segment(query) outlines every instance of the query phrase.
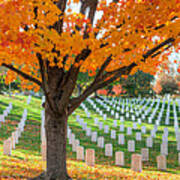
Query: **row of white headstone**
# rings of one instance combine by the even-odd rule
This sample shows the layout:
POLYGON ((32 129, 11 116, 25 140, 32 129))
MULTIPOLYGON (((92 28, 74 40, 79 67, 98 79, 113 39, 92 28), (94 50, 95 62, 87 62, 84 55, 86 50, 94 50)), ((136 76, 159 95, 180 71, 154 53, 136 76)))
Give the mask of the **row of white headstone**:
POLYGON ((12 103, 9 103, 8 107, 6 107, 6 108, 3 112, 3 114, 0 114, 0 125, 1 127, 1 122, 5 122, 5 119, 8 115, 12 109, 12 103))
POLYGON ((10 156, 13 148, 14 149, 15 149, 15 145, 19 143, 19 139, 21 136, 21 134, 24 130, 25 122, 27 119, 27 109, 24 109, 24 111, 21 119, 19 123, 18 122, 18 126, 15 131, 12 132, 11 137, 10 137, 6 140, 3 142, 3 153, 4 155, 8 155, 10 156))
MULTIPOLYGON (((68 128, 68 132, 67 136, 69 139, 69 144, 73 145, 72 146, 72 151, 75 152, 76 152, 76 159, 79 160, 85 160, 86 164, 90 166, 94 166, 95 164, 95 150, 93 149, 86 149, 85 157, 84 154, 84 147, 82 146, 80 146, 80 142, 79 140, 75 138, 75 134, 70 131, 72 130, 68 128)), ((142 170, 142 162, 147 161, 149 161, 149 149, 147 148, 142 148, 141 150, 141 154, 132 154, 131 159, 131 169, 134 171, 141 172, 142 170)), ((115 152, 115 165, 120 166, 125 166, 125 161, 124 152, 120 151, 116 151, 118 152, 115 152)), ((166 157, 163 153, 162 155, 157 156, 157 168, 160 170, 166 170, 167 166, 166 157)), ((113 156, 112 144, 106 144, 105 147, 105 156, 113 156)), ((98 146, 104 147, 104 141, 103 137, 99 137, 98 146)), ((180 152, 178 155, 178 160, 180 166, 180 152)))
MULTIPOLYGON (((69 144, 72 144, 72 151, 75 152, 76 152, 79 146, 82 150, 82 148, 80 145, 80 141, 77 139, 75 139, 75 135, 68 129, 68 133, 67 137, 69 138, 69 144)), ((86 135, 89 136, 91 135, 92 137, 91 138, 92 142, 96 142, 97 140, 97 132, 91 132, 91 129, 87 127, 87 123, 84 123, 81 118, 77 118, 80 124, 85 131, 86 129, 86 135)), ((164 132, 163 141, 164 141, 161 145, 161 152, 162 156, 168 154, 167 143, 166 144, 168 133, 168 128, 166 131, 164 128, 164 132)), ((156 135, 155 134, 157 130, 157 126, 155 126, 155 127, 151 134, 152 136, 151 138, 151 136, 147 138, 147 147, 152 147, 152 141, 153 141, 152 137, 156 135)), ((112 144, 106 144, 105 147, 105 155, 110 156, 112 156, 112 144)), ((128 143, 128 151, 130 152, 134 152, 135 150, 135 143, 133 140, 129 140, 128 143)), ((98 137, 98 147, 104 148, 104 137, 98 137)), ((118 142, 119 144, 124 143, 124 134, 119 134, 118 142)), ((141 134, 140 132, 136 134, 136 140, 140 140, 141 138, 141 134)), ((85 105, 82 105, 83 109, 87 112, 85 113, 91 115, 85 105)), ((111 138, 115 137, 115 130, 111 130, 111 138)), ((42 141, 42 147, 44 147, 46 145, 45 141, 42 141)), ((44 133, 41 133, 42 137, 46 137, 45 136, 44 130, 41 131, 44 133)), ((136 125, 134 123, 133 128, 137 129, 136 128, 136 125)), ((102 122, 100 122, 99 126, 102 127, 102 122)), ((128 129, 130 135, 132 130, 128 129)), ((96 118, 95 123, 98 123, 98 121, 96 118)), ((105 131, 107 131, 108 127, 106 126, 105 131)), ((145 127, 143 131, 145 134, 145 127)), ((41 118, 44 119, 44 116, 41 118)), ((122 127, 121 125, 120 130, 122 127)), ((45 120, 41 121, 44 122, 44 121, 45 120)), ((145 150, 146 152, 148 151, 146 150, 145 150)), ((43 154, 43 149, 42 151, 43 154)), ((144 149, 146 149, 145 147, 144 149)))
POLYGON ((29 94, 27 101, 28 106, 29 105, 31 101, 32 96, 30 95, 29 94))
MULTIPOLYGON (((79 117, 81 116, 77 116, 76 119, 82 127, 82 129, 86 131, 86 136, 91 136, 91 141, 94 142, 98 141, 98 146, 102 147, 103 149, 104 145, 102 142, 104 142, 104 141, 103 137, 99 136, 101 137, 97 138, 97 132, 91 132, 91 128, 86 126, 88 124, 82 121, 84 120, 79 117)), ((162 137, 162 142, 160 145, 160 151, 161 155, 168 155, 168 128, 166 127, 165 126, 164 131, 162 137)), ((146 146, 150 148, 151 147, 153 146, 153 138, 156 137, 156 133, 158 128, 158 125, 154 125, 154 127, 151 131, 151 135, 146 139, 146 146)), ((134 152, 135 150, 135 142, 132 141, 134 140, 129 140, 127 144, 128 144, 128 151, 130 152, 134 152)), ((141 134, 142 133, 146 133, 146 127, 144 126, 142 126, 141 133, 137 132, 136 135, 136 139, 137 141, 141 141, 141 134)), ((118 144, 125 144, 124 135, 125 134, 119 134, 118 137, 118 144)), ((100 131, 103 127, 103 123, 102 122, 98 122, 98 119, 96 118, 95 117, 94 122, 97 126, 98 124, 100 131)), ((111 130, 111 139, 116 139, 116 132, 115 130, 111 130)), ((131 135, 132 133, 132 129, 131 127, 127 127, 127 135, 131 135)), ((179 151, 180 149, 180 138, 177 138, 177 151, 179 151)), ((109 132, 109 127, 110 126, 106 125, 104 127, 104 132, 107 133, 109 132)), ((124 131, 124 124, 120 125, 120 131, 124 131)), ((133 128, 136 129, 137 129, 137 124, 135 123, 133 123, 133 128)), ((117 120, 114 120, 114 126, 117 127, 117 120)), ((87 111, 89 110, 86 107, 87 111)))
MULTIPOLYGON (((160 124, 160 122, 161 120, 160 121, 159 117, 161 118, 162 116, 162 111, 161 111, 159 116, 157 121, 156 122, 156 129, 155 127, 152 131, 151 129, 151 135, 152 137, 156 137, 156 135, 157 129, 160 124)), ((175 129, 176 137, 180 137, 176 134, 179 134, 179 130, 178 125, 177 115, 173 116, 177 118, 174 119, 174 122, 175 126, 174 124, 175 129)), ((168 128, 164 128, 167 130, 167 133, 165 134, 163 134, 162 139, 163 142, 167 142, 168 141, 168 128)), ((180 138, 176 138, 177 142, 177 150, 180 150, 180 138)), ((128 127, 127 130, 127 135, 131 135, 132 133, 131 127, 128 127)), ((92 100, 90 99, 88 99, 88 102, 92 105, 94 109, 94 105, 92 100)), ((101 122, 99 122, 99 129, 101 130, 103 125, 103 123, 101 122)), ((174 114, 176 114, 176 111, 175 104, 173 104, 174 114)), ((120 122, 124 122, 124 119, 122 115, 120 118, 120 122)), ((151 116, 148 120, 148 123, 152 123, 152 118, 151 116)), ((114 127, 117 127, 117 120, 114 120, 114 127)), ((142 131, 145 133, 144 131, 146 131, 145 128, 147 127, 143 126, 142 127, 142 131)), ((133 128, 136 129, 136 123, 133 123, 133 128)), ((120 127, 120 131, 124 129, 122 124, 120 127)), ((103 116, 104 120, 106 119, 107 115, 104 114, 103 116)), ((141 124, 141 120, 139 118, 138 120, 138 124, 141 124)), ((135 120, 135 116, 132 116, 132 120, 134 121, 135 120)), ((95 118, 95 124, 97 124, 98 122, 97 118, 96 120, 95 118)), ((156 108, 160 105, 156 106, 156 107, 155 111, 152 112, 156 112, 158 108, 156 108)), ((137 133, 136 137, 141 136, 139 135, 141 134, 137 133)), ((165 101, 163 101, 163 106, 165 103, 165 101)), ((107 126, 105 125, 105 129, 109 129, 107 128, 106 128, 107 126)), ((158 99, 158 103, 160 102, 158 99)), ((99 100, 98 100, 99 102, 101 101, 99 100)), ((98 111, 101 112, 103 111, 98 111)), ((169 123, 169 118, 168 121, 169 123)), ((166 119, 167 121, 167 118, 166 119)))
MULTIPOLYGON (((152 100, 148 99, 145 105, 143 105, 143 107, 138 106, 141 105, 144 103, 144 100, 140 101, 141 102, 137 101, 140 104, 135 104, 137 105, 133 108, 136 110, 137 113, 139 111, 142 115, 142 111, 143 112, 147 115, 151 110, 154 104, 155 103, 155 99, 151 101, 152 100), (146 112, 145 108, 150 104, 150 106, 146 112), (151 102, 151 105, 150 103, 151 102)), ((113 104, 112 108, 113 106, 113 108, 118 107, 116 108, 119 112, 120 108, 120 104, 121 100, 119 100, 118 104, 117 104, 113 102, 111 102, 110 104, 108 100, 104 100, 103 102, 100 100, 95 100, 98 102, 104 107, 108 106, 105 104, 108 103, 109 105, 113 104)), ((126 108, 124 106, 124 100, 121 101, 123 101, 122 108, 120 109, 125 109, 127 111, 129 111, 129 105, 130 105, 131 109, 130 113, 132 110, 133 100, 127 101, 130 102, 130 103, 131 104, 126 104, 126 108)), ((156 100, 157 102, 157 106, 156 104, 155 110, 153 114, 154 114, 153 117, 155 114, 160 105, 160 99, 158 99, 156 100)), ((160 114, 161 113, 162 115, 164 108, 165 104, 165 100, 164 98, 161 110, 160 114)), ((170 101, 168 101, 168 110, 170 107, 170 101)), ((173 103, 173 107, 175 105, 174 101, 173 103)))
MULTIPOLYGON (((144 121, 146 118, 146 117, 148 114, 151 116, 148 119, 148 123, 152 123, 152 119, 154 119, 160 104, 160 99, 158 99, 157 102, 157 104, 153 112, 152 109, 153 104, 154 106, 155 100, 153 100, 151 106, 146 110, 145 111, 146 106, 150 103, 150 100, 148 100, 146 104, 141 108, 137 108, 137 106, 136 105, 133 111, 132 105, 132 103, 130 104, 131 108, 129 112, 129 105, 125 106, 127 107, 125 109, 124 104, 122 105, 121 112, 122 113, 124 114, 126 109, 126 113, 125 116, 128 118, 130 118, 130 113, 132 114, 132 120, 135 120, 135 116, 139 117, 141 114, 141 117, 144 121), (148 113, 150 113, 152 110, 151 115, 148 113), (135 113, 135 115, 134 115, 131 113, 135 113), (137 111, 134 112, 134 110, 135 110, 137 111)), ((118 119, 119 117, 119 113, 114 111, 111 106, 107 105, 107 103, 106 101, 102 101, 98 99, 94 101, 96 101, 97 102, 107 110, 105 111, 111 111, 111 115, 115 115, 115 119, 118 119)), ((104 120, 106 120, 107 116, 106 114, 103 114, 103 110, 100 110, 93 101, 89 98, 87 100, 100 115, 103 115, 104 120)), ((156 124, 159 125, 161 121, 163 112, 164 110, 165 103, 165 99, 164 98, 161 110, 158 115, 158 119, 156 120, 156 124)), ((166 116, 165 124, 168 125, 169 125, 169 117, 170 105, 170 101, 168 101, 168 106, 166 116)), ((175 120, 175 126, 177 126, 177 119, 176 106, 174 101, 173 103, 174 118, 175 120)), ((120 106, 118 104, 116 110, 118 111, 120 110, 120 106)), ((113 107, 115 107, 114 104, 113 107)), ((109 104, 111 104, 110 102, 109 104)))
MULTIPOLYGON (((87 123, 83 123, 83 119, 80 119, 79 116, 76 116, 77 120, 77 123, 78 121, 81 127, 82 125, 82 129, 86 131, 86 136, 89 137, 91 136, 91 141, 94 142, 98 142, 98 147, 104 148, 104 138, 103 136, 97 137, 97 133, 96 131, 92 132, 90 127, 87 127, 87 123)), ((166 128, 164 128, 164 132, 162 136, 162 143, 160 146, 160 150, 161 154, 168 155, 168 129, 166 128)), ((135 141, 133 140, 128 140, 128 151, 131 152, 135 152, 135 141)), ((146 147, 151 148, 153 147, 153 136, 150 136, 146 138, 146 147)), ((125 144, 125 135, 123 134, 118 134, 118 144, 123 145, 125 144)), ((136 141, 141 141, 142 139, 141 132, 136 132, 136 141)), ((111 139, 116 139, 116 132, 115 130, 111 130, 111 139)), ((132 129, 129 127, 127 127, 127 135, 131 135, 132 133, 132 129)), ((104 131, 106 133, 108 133, 109 130, 109 126, 106 125, 104 131)), ((177 145, 177 149, 179 152, 180 145, 178 142, 177 145)), ((145 133, 145 129, 142 128, 142 133, 145 133)), ((120 126, 121 131, 122 130, 122 126, 120 126)), ((97 119, 94 120, 97 122, 97 119)), ((124 129, 124 126, 123 127, 124 129)))

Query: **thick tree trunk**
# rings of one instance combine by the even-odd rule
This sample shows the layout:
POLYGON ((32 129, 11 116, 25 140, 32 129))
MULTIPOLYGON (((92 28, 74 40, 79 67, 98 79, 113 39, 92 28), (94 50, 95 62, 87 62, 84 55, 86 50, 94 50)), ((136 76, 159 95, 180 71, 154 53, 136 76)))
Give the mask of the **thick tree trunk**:
POLYGON ((66 113, 62 114, 61 116, 57 114, 53 114, 47 106, 45 109, 45 116, 46 116, 45 120, 45 124, 47 143, 47 167, 46 171, 45 180, 65 180, 72 179, 68 176, 67 172, 66 161, 66 144, 67 124, 67 117, 66 113))
POLYGON ((62 98, 64 80, 62 77, 64 76, 64 72, 60 69, 57 67, 52 67, 48 69, 48 87, 49 92, 48 93, 48 97, 46 97, 46 101, 43 106, 45 109, 45 127, 47 150, 46 159, 47 163, 46 172, 42 173, 39 177, 34 178, 34 179, 39 180, 39 179, 48 180, 68 180, 72 179, 68 176, 66 162, 66 144, 67 128, 68 111, 67 109, 68 103, 62 102, 67 100, 62 98), (58 88, 62 86, 62 89, 58 88))

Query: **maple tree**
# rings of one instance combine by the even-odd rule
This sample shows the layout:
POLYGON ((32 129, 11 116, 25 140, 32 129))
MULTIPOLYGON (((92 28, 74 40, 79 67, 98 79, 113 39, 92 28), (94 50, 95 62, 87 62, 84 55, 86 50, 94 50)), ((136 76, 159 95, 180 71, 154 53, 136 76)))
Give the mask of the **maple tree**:
MULTIPOLYGON (((179 67, 178 67, 180 63, 179 58, 175 56, 176 58, 169 57, 169 58, 164 60, 159 67, 159 69, 156 74, 156 78, 154 84, 154 91, 158 94, 164 95, 165 94, 177 94, 179 86, 178 88, 179 81, 178 77, 179 73, 178 71, 179 67)), ((174 55, 176 55, 175 53, 174 55)))
POLYGON ((126 76, 130 74, 134 74, 138 69, 153 74, 155 73, 158 66, 163 61, 158 57, 167 49, 169 54, 172 47, 179 50, 180 34, 180 23, 179 14, 180 4, 179 0, 113 0, 112 4, 104 0, 99 1, 95 0, 1 0, 0 3, 0 65, 9 69, 7 79, 7 83, 16 79, 18 75, 21 80, 21 85, 23 88, 30 89, 37 91, 42 88, 46 97, 45 108, 45 125, 47 141, 47 168, 46 173, 42 174, 46 179, 57 179, 61 180, 70 179, 67 173, 66 164, 66 136, 68 116, 91 94, 99 89, 104 87, 116 80, 121 76, 126 76), (83 73, 88 72, 89 76, 93 77, 92 83, 77 97, 71 97, 77 81, 79 72, 83 73), (73 12, 72 3, 80 3, 80 12, 77 13, 73 12), (103 15, 95 19, 96 11, 103 15))
POLYGON ((118 96, 125 93, 127 91, 125 90, 124 90, 121 84, 117 84, 119 85, 114 85, 112 89, 112 93, 114 96, 118 96))
POLYGON ((100 95, 107 95, 107 90, 105 89, 101 89, 97 91, 97 94, 100 95))
POLYGON ((172 94, 170 95, 176 94, 178 93, 179 85, 179 83, 178 76, 173 76, 171 73, 167 74, 163 72, 161 72, 156 79, 156 80, 153 87, 154 91, 158 94, 164 95, 167 94, 172 94))

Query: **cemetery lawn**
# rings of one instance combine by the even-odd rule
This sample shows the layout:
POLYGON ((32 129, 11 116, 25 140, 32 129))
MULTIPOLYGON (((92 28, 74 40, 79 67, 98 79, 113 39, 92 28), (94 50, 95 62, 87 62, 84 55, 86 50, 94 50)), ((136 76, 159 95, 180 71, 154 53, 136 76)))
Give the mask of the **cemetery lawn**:
MULTIPOLYGON (((162 172, 157 170, 156 160, 156 156, 160 155, 160 145, 164 126, 163 121, 159 129, 156 137, 153 141, 153 148, 150 148, 149 162, 143 163, 143 169, 142 173, 137 173, 130 170, 131 153, 127 151, 127 141, 131 139, 135 140, 135 132, 140 132, 140 126, 145 125, 147 130, 147 134, 142 134, 142 141, 136 141, 136 153, 141 153, 141 148, 145 148, 145 138, 150 134, 150 130, 153 128, 153 124, 149 124, 144 121, 141 125, 137 125, 139 129, 133 130, 133 134, 129 136, 125 135, 125 145, 118 145, 118 141, 117 134, 120 134, 119 127, 120 123, 118 120, 118 128, 113 127, 113 117, 109 114, 105 122, 102 117, 93 110, 91 105, 86 101, 84 103, 91 113, 91 117, 87 118, 86 114, 82 108, 78 108, 74 114, 69 117, 68 124, 72 131, 80 141, 80 145, 86 149, 91 148, 95 149, 96 161, 96 165, 93 167, 87 166, 84 162, 76 161, 76 153, 72 151, 72 147, 67 143, 68 170, 69 174, 73 179, 82 180, 88 180, 95 179, 102 180, 109 179, 107 180, 128 179, 139 179, 143 180, 150 179, 161 180, 165 179, 176 180, 180 179, 180 168, 178 165, 178 153, 176 149, 176 140, 174 132, 174 128, 172 124, 168 125, 169 134, 168 141, 169 153, 167 157, 167 171, 162 172), (113 157, 104 157, 105 150, 97 147, 97 143, 91 142, 91 138, 86 136, 85 132, 76 121, 76 115, 78 115, 86 121, 89 128, 90 126, 92 131, 97 131, 99 136, 104 136, 105 140, 105 144, 109 143, 113 143, 113 157), (115 141, 110 138, 110 132, 106 135, 103 130, 99 130, 97 125, 94 125, 94 118, 96 117, 117 132, 115 141), (115 166, 115 151, 123 151, 125 155, 125 167, 122 168, 115 166)), ((0 95, 0 115, 10 102, 12 102, 13 107, 10 113, 6 118, 5 123, 2 123, 0 129, 0 179, 26 179, 30 177, 33 177, 41 173, 45 167, 45 164, 42 160, 40 151, 41 137, 40 139, 41 116, 41 98, 36 97, 32 97, 30 104, 27 106, 27 100, 28 96, 12 96, 12 97, 0 95), (22 116, 25 107, 28 111, 27 119, 25 123, 24 131, 21 136, 15 150, 12 150, 12 156, 7 156, 3 155, 3 141, 7 139, 15 129, 22 116)), ((132 121, 127 119, 124 123, 125 127, 132 126, 132 121)), ((170 119, 173 119, 173 111, 171 106, 170 119)), ((177 111, 178 121, 180 121, 180 112, 177 111)), ((99 104, 98 107, 102 107, 99 104)))

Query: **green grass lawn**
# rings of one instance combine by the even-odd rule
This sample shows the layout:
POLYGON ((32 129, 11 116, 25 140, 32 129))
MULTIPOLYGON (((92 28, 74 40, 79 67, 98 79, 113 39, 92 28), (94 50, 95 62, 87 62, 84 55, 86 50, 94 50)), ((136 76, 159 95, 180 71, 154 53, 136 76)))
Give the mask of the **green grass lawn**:
MULTIPOLYGON (((136 141, 136 153, 141 153, 141 148, 145 147, 145 141, 146 137, 150 135, 150 131, 153 127, 153 124, 146 123, 149 121, 142 121, 142 125, 137 125, 138 129, 137 130, 133 130, 133 134, 129 136, 125 135, 125 145, 118 145, 118 141, 117 134, 120 133, 119 128, 120 122, 118 122, 118 128, 113 127, 113 121, 114 119, 109 113, 105 122, 102 117, 95 112, 90 104, 86 101, 84 103, 91 113, 91 117, 87 118, 86 114, 81 107, 77 109, 75 113, 69 117, 68 123, 73 132, 80 141, 80 145, 84 146, 85 149, 90 148, 94 148, 96 153, 96 164, 105 165, 110 165, 114 166, 115 158, 115 151, 123 151, 125 154, 125 168, 130 168, 131 153, 127 151, 127 141, 131 139, 135 140, 135 132, 140 132, 140 127, 145 125, 147 133, 142 135, 142 141, 136 141), (113 143, 113 157, 104 157, 105 149, 98 148, 96 143, 91 142, 91 137, 86 137, 85 133, 80 126, 76 121, 76 115, 80 115, 80 118, 83 118, 85 123, 86 121, 89 128, 90 126, 92 131, 97 131, 99 136, 104 136, 105 140, 105 144, 108 143, 113 143), (110 130, 109 134, 105 134, 103 130, 98 130, 97 125, 94 125, 94 118, 96 117, 105 124, 109 125, 111 128, 116 130, 116 140, 112 140, 110 137, 110 130)), ((27 108, 28 112, 27 119, 25 125, 24 131, 21 136, 19 140, 19 144, 16 145, 16 153, 15 158, 19 159, 18 158, 18 153, 24 153, 26 158, 29 155, 36 155, 38 158, 40 155, 40 140, 41 110, 41 99, 33 96, 29 105, 27 105, 27 100, 28 96, 12 96, 12 97, 0 95, 0 115, 3 111, 11 101, 13 105, 13 108, 3 124, 0 129, 0 144, 1 148, 4 140, 11 136, 11 134, 15 129, 22 116, 24 108, 27 108)), ((171 105, 170 111, 171 110, 170 116, 171 122, 169 126, 164 126, 164 121, 166 113, 163 114, 162 123, 163 125, 158 128, 157 136, 153 141, 153 148, 150 148, 150 160, 143 164, 143 170, 153 171, 157 171, 156 156, 160 155, 160 148, 161 138, 163 131, 163 127, 168 127, 169 133, 168 140, 169 140, 168 144, 169 154, 167 157, 167 172, 173 174, 180 174, 180 168, 178 165, 178 152, 176 149, 176 142, 173 124, 173 110, 171 105)), ((67 153, 68 159, 75 160, 76 158, 76 153, 72 152, 72 147, 67 142, 67 153)), ((132 128, 133 123, 130 119, 126 119, 124 123, 125 127, 131 126, 132 128)), ((180 112, 177 111, 178 120, 180 121, 180 112)), ((160 103, 160 107, 163 105, 160 103)), ((154 109, 156 102, 153 107, 154 109)), ((100 105, 97 106, 102 108, 100 105)), ((155 119, 154 118, 153 123, 154 123, 155 119)), ((19 158, 24 158, 23 156, 19 158)), ((1 152, 0 156, 2 156, 1 152)))

